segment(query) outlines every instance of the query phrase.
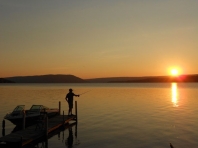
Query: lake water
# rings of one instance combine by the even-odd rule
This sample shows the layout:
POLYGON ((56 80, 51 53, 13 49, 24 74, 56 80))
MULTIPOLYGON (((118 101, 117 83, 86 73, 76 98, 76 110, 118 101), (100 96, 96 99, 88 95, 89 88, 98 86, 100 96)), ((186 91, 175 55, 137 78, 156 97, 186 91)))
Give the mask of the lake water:
MULTIPOLYGON (((69 88, 72 88, 76 94, 85 93, 78 97, 74 97, 78 104, 78 115, 77 138, 75 134, 76 127, 74 125, 71 129, 73 133, 72 138, 72 147, 80 148, 132 148, 170 148, 169 143, 171 143, 177 148, 194 148, 198 147, 198 84, 194 83, 183 84, 183 83, 175 84, 177 83, 144 83, 115 84, 109 83, 111 84, 0 84, 0 116, 1 122, 6 113, 11 111, 18 105, 26 105, 26 109, 30 108, 32 104, 42 104, 49 107, 58 108, 58 102, 61 101, 62 105, 62 111, 67 113, 68 109, 68 106, 65 100, 65 96, 69 88)), ((69 130, 67 129, 52 136, 48 141, 48 148, 56 148, 71 147, 68 143, 69 130)), ((14 125, 8 121, 6 121, 6 134, 10 133, 14 127, 14 125)), ((42 147, 43 142, 34 147, 42 147)))

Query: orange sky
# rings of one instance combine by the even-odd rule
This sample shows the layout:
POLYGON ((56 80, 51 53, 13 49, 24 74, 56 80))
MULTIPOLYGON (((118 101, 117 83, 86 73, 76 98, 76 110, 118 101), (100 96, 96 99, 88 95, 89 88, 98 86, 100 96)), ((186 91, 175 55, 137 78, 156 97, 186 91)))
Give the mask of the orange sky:
POLYGON ((58 2, 53 0, 43 1, 12 1, 2 0, 0 6, 0 18, 1 22, 0 27, 0 77, 51 74, 72 74, 81 78, 111 77, 124 76, 147 76, 168 75, 171 67, 178 67, 182 73, 189 74, 193 74, 198 73, 197 63, 198 55, 197 51, 198 43, 198 21, 197 17, 198 11, 198 1, 190 0, 161 1, 157 0, 143 1, 130 0, 120 1, 116 0, 96 1, 87 0, 85 1, 73 1, 67 0, 58 2))

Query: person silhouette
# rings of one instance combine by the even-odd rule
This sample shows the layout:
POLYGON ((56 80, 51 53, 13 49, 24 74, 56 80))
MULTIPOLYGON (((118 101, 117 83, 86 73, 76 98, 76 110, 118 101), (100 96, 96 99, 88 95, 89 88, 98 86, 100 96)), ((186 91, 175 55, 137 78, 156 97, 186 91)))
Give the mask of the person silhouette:
POLYGON ((69 107, 68 114, 68 116, 73 115, 72 113, 73 105, 73 96, 75 96, 79 97, 81 95, 78 95, 74 94, 72 89, 69 89, 69 93, 67 94, 65 98, 68 103, 69 107))

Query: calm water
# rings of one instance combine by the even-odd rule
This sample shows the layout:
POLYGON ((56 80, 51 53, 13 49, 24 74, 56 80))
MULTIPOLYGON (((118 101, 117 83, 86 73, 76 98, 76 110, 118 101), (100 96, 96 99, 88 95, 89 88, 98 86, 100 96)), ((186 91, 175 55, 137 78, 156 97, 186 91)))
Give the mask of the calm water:
MULTIPOLYGON (((84 148, 92 147, 99 148, 121 148, 169 148, 170 141, 176 148, 185 148, 189 147, 194 148, 198 147, 198 84, 188 83, 190 84, 151 84, 146 84, 0 84, 0 116, 1 122, 6 113, 11 111, 18 105, 22 104, 26 105, 26 109, 30 108, 32 104, 42 104, 49 107, 58 108, 58 102, 61 101, 62 105, 62 111, 67 112, 68 108, 64 98, 69 88, 73 88, 75 94, 80 94, 86 92, 88 92, 75 99, 78 104, 78 114, 79 118, 77 130, 77 138, 75 135, 75 126, 72 127, 73 135, 73 147, 84 148)), ((60 148, 69 147, 67 143, 67 139, 69 135, 69 130, 67 129, 56 134, 48 140, 48 148, 60 148)), ((15 126, 8 121, 6 121, 6 134, 10 133, 15 126)), ((38 143, 38 147, 42 147, 42 143, 38 143)))

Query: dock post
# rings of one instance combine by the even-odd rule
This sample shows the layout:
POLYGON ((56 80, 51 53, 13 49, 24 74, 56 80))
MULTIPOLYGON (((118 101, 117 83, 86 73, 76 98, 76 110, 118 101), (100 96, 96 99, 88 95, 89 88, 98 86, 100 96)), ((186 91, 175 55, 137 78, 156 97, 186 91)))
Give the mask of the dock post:
POLYGON ((3 120, 2 123, 2 136, 5 136, 5 120, 3 120))
POLYGON ((46 114, 46 118, 45 122, 46 121, 45 125, 46 135, 46 139, 48 136, 48 116, 46 114))
POLYGON ((61 112, 61 102, 59 100, 59 116, 61 112))
POLYGON ((77 123, 75 126, 75 136, 77 139, 77 123))
POLYGON ((26 115, 25 110, 23 110, 23 131, 25 129, 25 125, 26 115))
POLYGON ((45 148, 48 148, 48 138, 46 138, 45 141, 45 148))
POLYGON ((63 126, 64 124, 64 110, 63 113, 62 117, 63 115, 63 126))
POLYGON ((78 118, 77 109, 77 101, 75 101, 75 108, 76 120, 76 124, 78 122, 78 118))
POLYGON ((19 147, 22 148, 23 144, 23 138, 22 135, 19 143, 19 147))

